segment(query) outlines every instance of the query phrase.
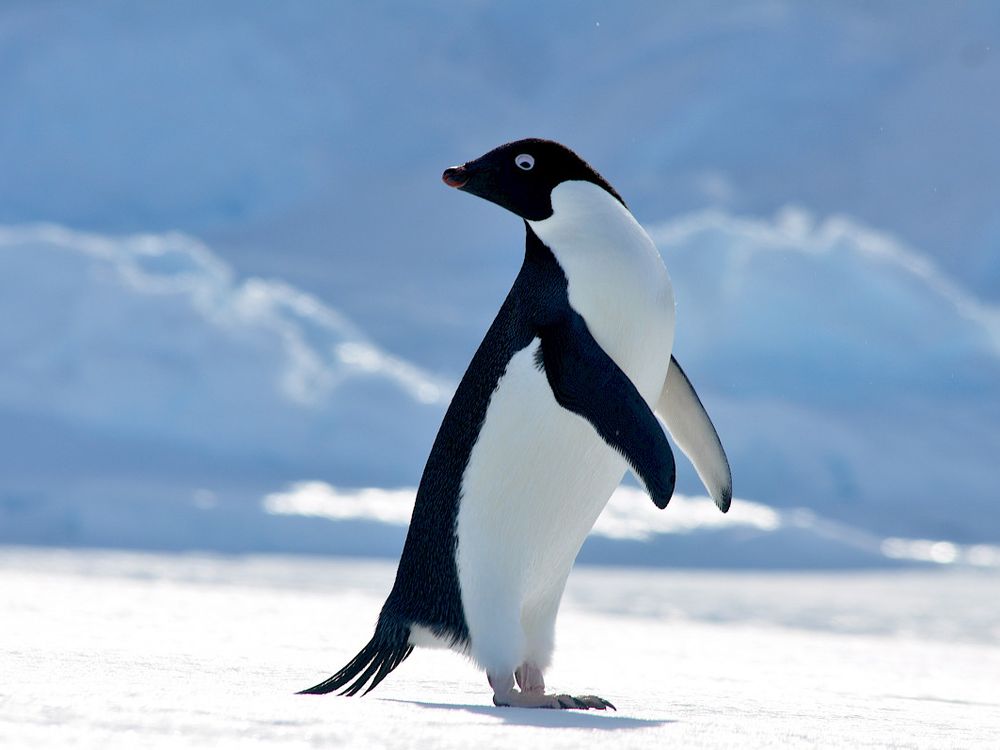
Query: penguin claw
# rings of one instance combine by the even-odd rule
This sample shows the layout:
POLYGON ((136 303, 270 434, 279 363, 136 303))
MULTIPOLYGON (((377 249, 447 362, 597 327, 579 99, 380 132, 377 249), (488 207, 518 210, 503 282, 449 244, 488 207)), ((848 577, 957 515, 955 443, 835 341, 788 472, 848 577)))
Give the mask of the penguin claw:
POLYGON ((581 696, 576 696, 575 700, 584 704, 586 708, 593 708, 599 710, 605 710, 609 708, 616 711, 616 707, 609 701, 598 696, 592 695, 585 695, 581 696))
POLYGON ((585 710, 591 709, 600 710, 604 710, 609 709, 617 711, 616 707, 610 702, 598 696, 592 695, 573 696, 565 695, 559 696, 563 708, 573 708, 585 710))
POLYGON ((567 709, 586 709, 585 705, 574 697, 570 695, 556 695, 555 698, 558 703, 560 708, 567 709))
POLYGON ((608 701, 598 696, 590 695, 575 696, 565 695, 558 696, 563 708, 575 708, 585 710, 589 709, 604 710, 610 708, 613 710, 617 710, 615 706, 608 701))

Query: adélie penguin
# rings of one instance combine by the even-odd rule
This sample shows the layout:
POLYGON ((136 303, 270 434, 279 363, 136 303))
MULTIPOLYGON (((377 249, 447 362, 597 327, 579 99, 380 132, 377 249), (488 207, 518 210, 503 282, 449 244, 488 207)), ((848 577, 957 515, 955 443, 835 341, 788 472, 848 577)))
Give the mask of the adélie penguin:
POLYGON ((657 413, 693 465, 721 511, 728 511, 732 495, 730 468, 714 426, 672 352, 675 310, 670 278, 656 247, 612 186, 573 151, 551 140, 527 139, 503 145, 474 160, 444 171, 445 184, 497 204, 523 219, 526 233, 525 257, 514 284, 458 386, 433 445, 417 493, 412 517, 393 588, 382 608, 372 640, 339 672, 303 693, 341 692, 351 695, 374 688, 418 646, 447 646, 468 656, 485 671, 497 706, 601 709, 613 706, 603 698, 546 693, 543 675, 553 654, 555 620, 568 575, 582 544, 628 467, 635 473, 658 508, 666 507, 674 488, 676 464, 657 413))

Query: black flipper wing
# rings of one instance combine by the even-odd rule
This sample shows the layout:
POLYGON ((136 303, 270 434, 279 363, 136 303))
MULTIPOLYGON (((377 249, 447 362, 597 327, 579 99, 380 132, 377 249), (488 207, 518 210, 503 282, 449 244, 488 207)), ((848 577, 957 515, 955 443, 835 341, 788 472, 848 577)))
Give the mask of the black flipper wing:
POLYGON ((655 505, 660 508, 665 508, 673 493, 675 481, 675 464, 673 454, 663 429, 652 411, 628 377, 594 339, 582 317, 575 311, 537 329, 541 344, 535 361, 543 368, 557 402, 563 407, 587 420, 607 444, 622 455, 645 486, 655 505))

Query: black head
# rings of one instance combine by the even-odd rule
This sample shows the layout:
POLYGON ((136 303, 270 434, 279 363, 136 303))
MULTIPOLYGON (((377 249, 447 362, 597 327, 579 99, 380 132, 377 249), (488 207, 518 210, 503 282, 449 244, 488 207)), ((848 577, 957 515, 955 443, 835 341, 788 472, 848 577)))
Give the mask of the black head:
POLYGON ((531 138, 508 143, 460 166, 448 168, 442 176, 446 184, 498 204, 525 219, 538 221, 552 216, 551 191, 560 183, 570 180, 588 181, 600 186, 625 205, 620 197, 607 181, 573 151, 554 141, 531 138))

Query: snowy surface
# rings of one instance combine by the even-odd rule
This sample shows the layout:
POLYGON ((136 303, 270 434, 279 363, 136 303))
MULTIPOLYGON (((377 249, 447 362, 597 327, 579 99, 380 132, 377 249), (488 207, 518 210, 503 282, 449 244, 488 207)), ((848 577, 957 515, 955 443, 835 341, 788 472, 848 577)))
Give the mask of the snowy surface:
POLYGON ((231 558, 26 549, 0 547, 0 744, 5 748, 66 747, 123 748, 146 747, 531 747, 576 748, 598 742, 607 747, 994 747, 1000 728, 1000 600, 995 573, 770 574, 647 572, 582 567, 573 573, 558 627, 559 647, 548 681, 555 689, 602 694, 619 707, 615 714, 494 709, 484 678, 463 659, 447 652, 418 651, 370 696, 360 699, 292 695, 342 665, 365 641, 394 572, 390 564, 263 557, 231 558))

